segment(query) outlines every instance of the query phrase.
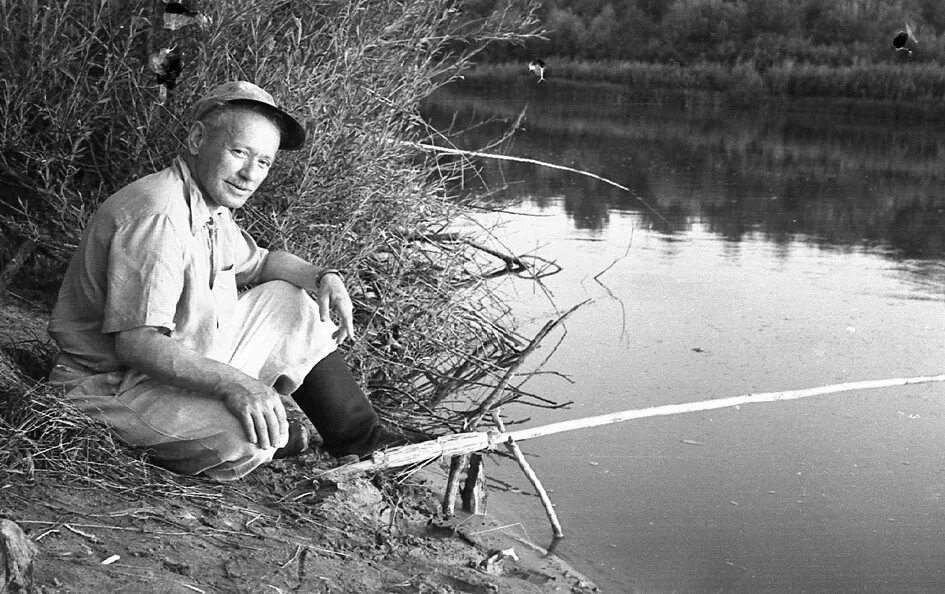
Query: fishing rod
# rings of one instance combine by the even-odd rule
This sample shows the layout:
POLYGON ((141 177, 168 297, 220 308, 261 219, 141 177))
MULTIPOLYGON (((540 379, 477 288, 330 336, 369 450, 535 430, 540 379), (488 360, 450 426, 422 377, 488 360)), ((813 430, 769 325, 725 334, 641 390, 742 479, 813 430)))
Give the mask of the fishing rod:
POLYGON ((541 426, 510 431, 487 431, 460 433, 443 436, 434 440, 392 448, 374 453, 371 459, 352 463, 324 471, 316 477, 336 480, 364 473, 424 464, 441 458, 494 449, 498 446, 547 435, 644 418, 673 415, 734 407, 750 404, 796 400, 821 395, 920 384, 945 382, 945 374, 939 375, 849 382, 805 389, 750 394, 677 404, 654 406, 559 422, 541 426))

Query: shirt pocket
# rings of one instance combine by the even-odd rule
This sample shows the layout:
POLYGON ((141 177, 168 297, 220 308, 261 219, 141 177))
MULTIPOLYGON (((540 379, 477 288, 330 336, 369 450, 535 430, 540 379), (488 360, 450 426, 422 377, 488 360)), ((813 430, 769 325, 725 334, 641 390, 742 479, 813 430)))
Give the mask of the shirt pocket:
POLYGON ((237 298, 237 292, 234 266, 230 264, 217 271, 211 289, 215 307, 216 315, 216 325, 219 329, 222 324, 231 319, 235 309, 237 298))

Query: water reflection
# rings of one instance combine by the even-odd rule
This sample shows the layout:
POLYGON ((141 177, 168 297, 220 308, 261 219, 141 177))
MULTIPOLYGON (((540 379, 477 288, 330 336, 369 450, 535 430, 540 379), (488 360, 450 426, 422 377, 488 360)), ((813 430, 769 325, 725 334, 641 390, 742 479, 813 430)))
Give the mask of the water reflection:
MULTIPOLYGON (((527 333, 571 305, 592 299, 571 318, 547 365, 575 383, 544 373, 531 378, 528 390, 560 402, 574 401, 569 412, 526 410, 534 425, 633 408, 866 379, 938 374, 945 349, 945 251, 940 191, 945 185, 939 162, 945 151, 938 129, 886 121, 864 123, 808 114, 731 112, 638 103, 628 93, 561 89, 549 81, 547 89, 451 90, 429 105, 429 116, 441 125, 459 111, 459 124, 473 124, 496 114, 511 120, 528 103, 525 131, 515 136, 509 153, 591 170, 635 189, 669 221, 653 215, 629 194, 580 175, 514 163, 481 162, 485 179, 522 203, 511 210, 541 217, 511 217, 500 240, 515 254, 534 249, 563 266, 562 273, 547 278, 539 294, 528 280, 509 278, 505 291, 527 333)), ((528 442, 569 534, 558 549, 609 592, 748 592, 944 591, 941 439, 945 432, 940 386, 925 386, 639 422, 528 442)), ((518 502, 518 507, 532 535, 547 529, 539 506, 518 502)), ((468 148, 476 148, 503 131, 501 122, 458 138, 468 148)))
POLYGON ((612 212, 639 212, 646 224, 674 233, 689 231, 697 222, 727 240, 739 241, 751 233, 781 246, 802 239, 827 249, 861 247, 887 250, 897 258, 937 258, 945 255, 945 210, 943 159, 945 155, 945 130, 936 126, 885 121, 866 123, 807 113, 752 113, 636 102, 628 92, 549 87, 452 88, 438 94, 425 106, 429 118, 437 125, 471 126, 495 115, 505 120, 471 130, 456 139, 461 148, 479 148, 495 137, 527 106, 524 130, 515 136, 507 153, 549 161, 593 172, 632 188, 663 216, 653 216, 633 195, 590 178, 526 164, 485 160, 480 163, 486 180, 510 183, 504 197, 533 203, 541 207, 562 203, 576 228, 593 232, 606 229, 612 212))

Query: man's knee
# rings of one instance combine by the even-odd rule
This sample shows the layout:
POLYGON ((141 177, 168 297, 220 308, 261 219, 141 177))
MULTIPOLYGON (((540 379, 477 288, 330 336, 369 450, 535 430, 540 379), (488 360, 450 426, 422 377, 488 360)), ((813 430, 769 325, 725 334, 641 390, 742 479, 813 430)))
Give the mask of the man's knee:
POLYGON ((280 393, 288 394, 295 390, 312 366, 337 348, 333 336, 336 326, 329 320, 322 321, 317 303, 304 291, 285 281, 271 281, 253 288, 240 297, 239 314, 244 322, 239 338, 235 341, 238 346, 230 358, 230 363, 271 386, 282 376, 290 379, 278 388, 280 393))
POLYGON ((298 324, 305 316, 318 316, 318 306, 306 291, 285 281, 273 280, 256 286, 241 297, 255 300, 257 307, 262 307, 269 310, 271 315, 290 318, 286 320, 293 324, 298 324))
POLYGON ((256 286, 249 292, 260 292, 267 299, 276 302, 285 302, 292 303, 308 301, 312 301, 306 292, 302 289, 288 282, 280 280, 272 280, 256 286))

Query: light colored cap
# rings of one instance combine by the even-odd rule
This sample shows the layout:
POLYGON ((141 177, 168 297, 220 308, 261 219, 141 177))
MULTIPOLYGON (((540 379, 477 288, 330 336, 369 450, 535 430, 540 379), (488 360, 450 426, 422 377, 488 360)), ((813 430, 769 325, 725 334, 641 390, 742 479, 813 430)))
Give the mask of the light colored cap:
POLYGON ((192 120, 197 121, 217 107, 226 104, 256 104, 264 106, 271 114, 278 124, 281 131, 280 149, 287 150, 295 150, 300 148, 304 145, 306 134, 302 125, 292 116, 276 105, 271 95, 255 84, 245 81, 232 81, 221 84, 212 89, 202 98, 195 103, 192 108, 192 120))

